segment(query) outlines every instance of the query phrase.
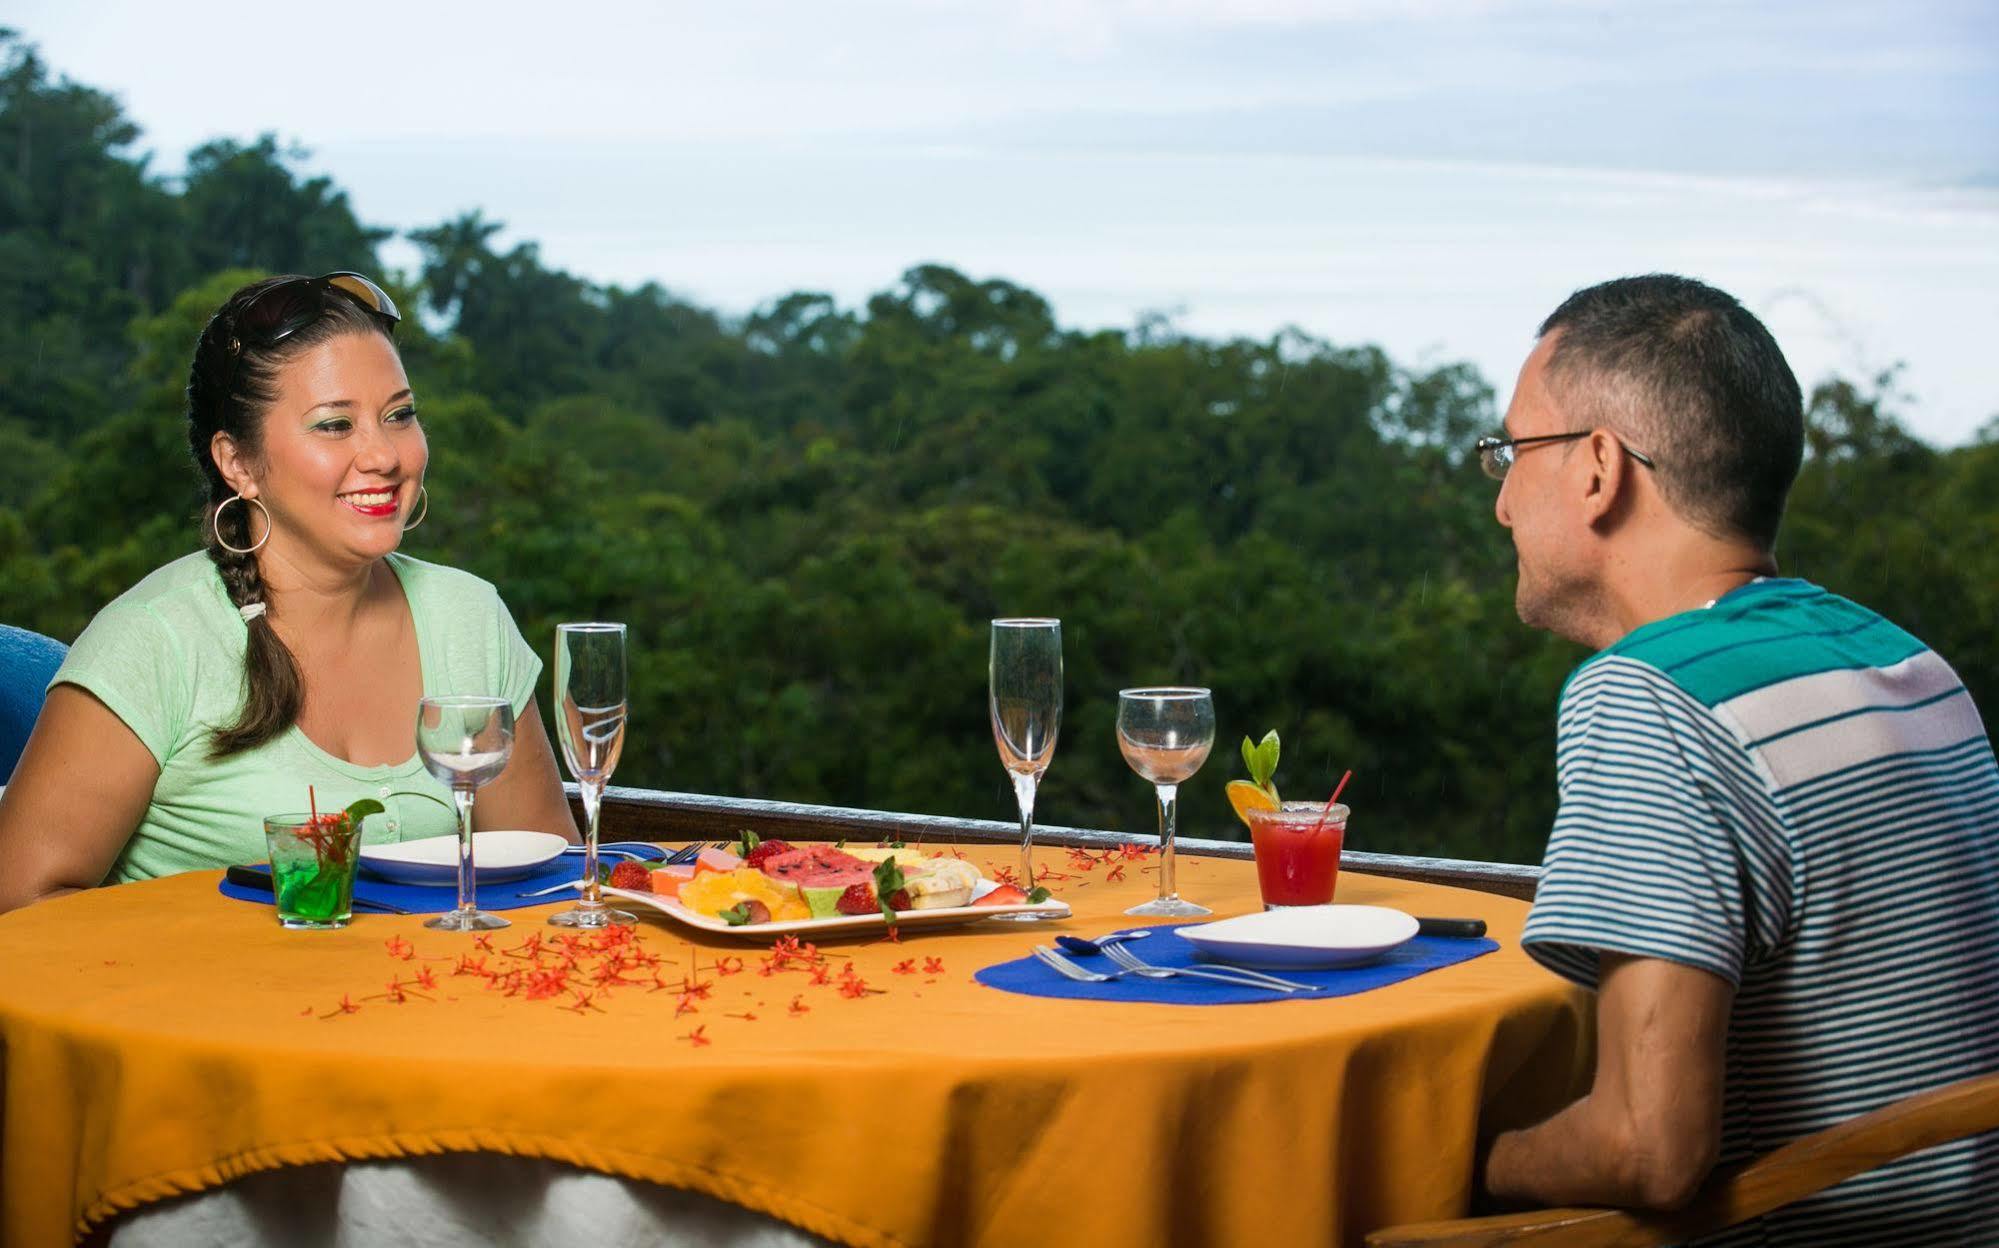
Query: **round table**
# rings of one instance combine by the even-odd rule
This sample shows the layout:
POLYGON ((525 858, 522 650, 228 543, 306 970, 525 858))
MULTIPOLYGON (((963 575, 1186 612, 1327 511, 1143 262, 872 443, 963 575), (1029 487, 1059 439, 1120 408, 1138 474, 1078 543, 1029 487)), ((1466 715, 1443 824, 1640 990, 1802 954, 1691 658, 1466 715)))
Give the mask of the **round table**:
MULTIPOLYGON (((344 932, 284 932, 265 907, 219 896, 215 871, 93 890, 0 916, 0 1031, 6 1063, 0 1122, 0 1237, 9 1245, 61 1243, 130 1210, 276 1168, 474 1151, 534 1158, 707 1195, 846 1244, 1152 1244, 1168 1242, 1350 1243, 1375 1226, 1463 1215, 1478 1127, 1529 1122, 1581 1094, 1591 1061, 1589 1000, 1533 963, 1517 945, 1527 904, 1483 893, 1353 874, 1342 876, 1338 900, 1487 920, 1499 951, 1359 996, 1206 1006, 1066 1001, 1005 993, 974 982, 973 973, 1065 931, 1089 936, 1130 924, 1121 913, 1153 888, 1146 861, 1120 863, 1040 849, 1075 917, 1053 925, 991 922, 772 958, 768 946, 706 936, 650 915, 636 937, 652 968, 625 963, 609 990, 591 981, 611 960, 584 950, 556 977, 527 973, 561 963, 542 909, 510 911, 515 926, 487 937, 428 931, 416 917, 362 915, 344 932)), ((1226 915, 1259 908, 1251 863, 1182 857, 1180 891, 1226 915)), ((992 875, 1011 855, 990 845, 961 849, 992 875)))

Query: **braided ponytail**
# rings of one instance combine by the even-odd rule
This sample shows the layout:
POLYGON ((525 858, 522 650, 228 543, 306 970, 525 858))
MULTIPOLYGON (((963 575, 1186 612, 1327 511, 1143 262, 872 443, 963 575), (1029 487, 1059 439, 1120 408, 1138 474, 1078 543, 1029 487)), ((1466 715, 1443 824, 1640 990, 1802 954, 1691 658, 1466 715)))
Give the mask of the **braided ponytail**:
MULTIPOLYGON (((207 548, 231 600, 239 608, 262 604, 266 610, 248 616, 245 658, 245 701, 237 723, 214 733, 209 756, 216 759, 255 748, 280 735, 295 722, 303 705, 303 680, 294 657, 271 623, 257 554, 227 550, 215 540, 219 502, 208 507, 207 548)), ((221 515, 221 525, 230 545, 245 549, 254 544, 249 516, 255 509, 246 502, 221 515)))
POLYGON ((280 277, 249 285, 234 293, 209 321, 197 342, 187 390, 189 448, 209 494, 202 518, 206 547, 232 603, 241 609, 262 605, 265 610, 247 615, 243 708, 235 724, 215 730, 209 756, 216 759, 256 748, 284 733, 296 721, 304 702, 304 681, 294 657, 272 625, 266 589, 256 552, 244 553, 257 542, 250 517, 257 507, 247 501, 223 508, 237 498, 214 460, 211 444, 216 433, 226 433, 251 465, 261 463, 263 419, 277 395, 278 372, 285 363, 314 346, 344 333, 383 333, 381 326, 349 299, 326 296, 318 319, 271 348, 246 343, 234 350, 232 329, 238 314, 268 288, 292 279, 280 277))

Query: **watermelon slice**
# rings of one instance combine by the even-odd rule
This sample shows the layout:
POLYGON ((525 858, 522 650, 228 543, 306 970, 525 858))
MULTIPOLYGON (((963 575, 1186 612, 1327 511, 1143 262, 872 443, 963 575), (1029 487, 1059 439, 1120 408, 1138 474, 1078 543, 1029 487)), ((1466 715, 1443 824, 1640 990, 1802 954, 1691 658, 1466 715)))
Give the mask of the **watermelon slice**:
POLYGON ((809 845, 766 859, 760 869, 770 878, 802 888, 843 888, 858 883, 870 883, 873 878, 873 865, 833 847, 824 845, 809 845))
POLYGON ((805 885, 800 887, 800 892, 810 911, 811 917, 815 919, 838 917, 837 902, 846 890, 846 885, 835 885, 823 887, 805 885))

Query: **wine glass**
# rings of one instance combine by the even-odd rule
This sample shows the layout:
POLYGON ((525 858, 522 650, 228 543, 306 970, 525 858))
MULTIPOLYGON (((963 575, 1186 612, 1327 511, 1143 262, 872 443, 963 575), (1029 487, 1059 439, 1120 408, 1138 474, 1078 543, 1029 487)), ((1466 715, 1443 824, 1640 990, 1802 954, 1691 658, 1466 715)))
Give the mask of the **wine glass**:
POLYGON ((559 625, 556 632, 554 681, 558 700, 556 708, 557 734, 565 761, 578 784, 585 813, 583 893, 580 901, 572 908, 549 917, 550 924, 578 928, 596 928, 637 923, 632 913, 607 907, 601 899, 597 862, 600 812, 603 792, 620 758, 627 720, 626 625, 619 623, 572 623, 559 625))
MULTIPOLYGON (((1021 821, 1021 889, 1031 892, 1035 886, 1031 852, 1033 808, 1039 781, 1051 762, 1059 731, 1063 696, 1063 668, 1060 620, 1041 618, 992 619, 989 658, 989 708, 992 731, 1001 760, 1014 785, 1021 821)), ((1023 920, 1037 920, 1048 916, 1036 914, 998 916, 1023 920)))
POLYGON ((1117 724, 1118 744, 1128 764, 1143 778, 1154 784, 1160 813, 1160 852, 1159 891, 1157 899, 1126 910, 1127 915, 1175 917, 1196 917, 1211 914, 1211 909, 1180 899, 1176 892, 1174 847, 1178 785, 1193 776, 1209 756, 1215 733, 1215 717, 1210 690, 1204 688, 1154 687, 1120 691, 1117 724))
POLYGON ((477 909, 474 885, 473 810, 474 792, 504 772, 513 749, 514 719, 511 704, 504 698, 470 695, 424 697, 420 702, 417 730, 417 750, 428 772, 452 789, 459 817, 458 908, 424 922, 427 928, 456 931, 490 930, 510 926, 509 920, 477 909))

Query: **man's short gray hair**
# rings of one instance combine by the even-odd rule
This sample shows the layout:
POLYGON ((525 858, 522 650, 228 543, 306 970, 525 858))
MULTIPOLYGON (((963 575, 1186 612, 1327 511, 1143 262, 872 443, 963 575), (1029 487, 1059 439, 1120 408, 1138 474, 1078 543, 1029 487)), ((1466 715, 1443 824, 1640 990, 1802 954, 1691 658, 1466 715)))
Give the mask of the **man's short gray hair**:
POLYGON ((1767 550, 1773 548, 1787 497, 1802 462, 1803 408, 1799 385, 1770 331, 1732 296, 1691 278, 1654 274, 1618 279, 1575 292, 1540 325, 1541 338, 1560 330, 1548 363, 1548 381, 1565 407, 1588 426, 1609 428, 1653 460, 1666 502, 1691 523, 1718 536, 1749 539, 1767 550))

